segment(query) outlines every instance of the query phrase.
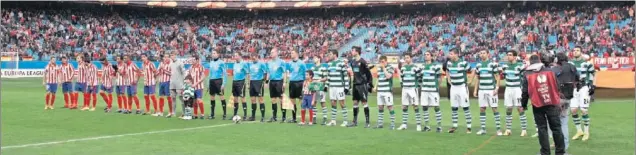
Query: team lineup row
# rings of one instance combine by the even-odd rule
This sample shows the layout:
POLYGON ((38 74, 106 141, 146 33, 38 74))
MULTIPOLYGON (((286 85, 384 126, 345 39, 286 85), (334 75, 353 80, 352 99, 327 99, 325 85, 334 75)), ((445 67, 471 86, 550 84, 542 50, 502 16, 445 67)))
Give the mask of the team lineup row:
MULTIPOLYGON (((381 57, 377 69, 377 88, 372 85, 369 78, 358 79, 350 75, 362 72, 361 67, 369 68, 359 56, 359 49, 353 48, 352 53, 354 59, 350 64, 347 59, 339 58, 337 52, 331 51, 326 58, 327 67, 320 65, 321 58, 314 58, 314 67, 309 68, 300 60, 297 52, 292 52, 292 61, 286 63, 277 57, 278 52, 275 48, 271 53, 272 59, 267 62, 259 62, 255 57, 246 62, 237 54, 234 59, 232 82, 232 97, 229 102, 233 105, 234 115, 238 114, 239 102, 242 106, 245 120, 254 121, 258 103, 261 114, 261 122, 264 122, 265 108, 263 97, 264 87, 269 88, 272 106, 272 117, 268 122, 277 122, 278 108, 284 89, 288 88, 293 107, 291 120, 286 121, 287 109, 281 108, 283 122, 296 123, 296 101, 302 99, 302 119, 300 124, 305 124, 305 110, 310 114, 308 125, 316 124, 317 103, 321 103, 323 118, 322 125, 336 126, 337 106, 339 102, 344 121, 341 126, 356 127, 360 101, 363 105, 366 122, 365 127, 370 127, 369 110, 366 102, 369 91, 377 92, 378 118, 376 128, 383 128, 385 107, 390 115, 390 128, 395 129, 395 114, 393 106, 393 75, 398 73, 402 90, 402 124, 396 129, 401 130, 407 129, 410 105, 416 114, 416 131, 430 131, 429 120, 429 108, 434 110, 437 124, 436 131, 441 132, 442 111, 439 107, 439 86, 444 78, 450 83, 450 97, 452 113, 452 126, 449 132, 454 133, 458 126, 458 112, 461 107, 465 113, 467 133, 472 133, 472 120, 469 108, 468 73, 475 72, 472 81, 477 81, 472 95, 478 98, 480 110, 480 130, 477 134, 486 134, 486 107, 492 108, 498 135, 510 135, 512 126, 512 110, 518 108, 521 122, 521 136, 526 136, 527 120, 521 102, 520 76, 525 64, 516 60, 517 54, 513 51, 508 52, 508 63, 502 65, 488 60, 488 51, 481 52, 482 60, 473 70, 467 62, 460 60, 456 52, 452 51, 449 56, 450 60, 443 70, 442 64, 434 62, 431 53, 425 53, 426 63, 419 65, 413 64, 409 54, 405 55, 403 64, 397 69, 388 64, 385 57, 381 57), (506 130, 501 132, 497 93, 500 85, 500 73, 505 79, 506 86, 504 101, 506 108, 506 130), (354 97, 354 119, 349 124, 344 100, 347 93, 354 97), (251 100, 251 117, 247 117, 247 102, 243 96, 247 87, 251 100), (327 120, 329 107, 325 102, 327 94, 331 101, 331 120, 327 120), (425 117, 422 127, 421 116, 425 117), (443 77, 441 72, 446 72, 447 76, 443 77), (421 105, 423 114, 419 114, 421 105)), ((65 108, 76 109, 80 91, 84 96, 84 104, 82 110, 94 111, 98 92, 107 104, 106 113, 111 111, 113 100, 112 93, 114 88, 117 95, 118 113, 132 113, 132 103, 136 103, 136 114, 150 114, 150 103, 152 102, 154 112, 153 116, 163 116, 164 99, 168 102, 169 112, 167 117, 175 116, 176 100, 184 100, 183 96, 192 96, 193 104, 194 118, 204 118, 203 94, 205 79, 209 80, 208 92, 211 98, 211 113, 208 118, 215 119, 216 97, 220 98, 223 111, 223 119, 226 119, 226 110, 227 104, 223 95, 227 77, 225 62, 220 59, 217 52, 213 52, 214 59, 210 63, 208 77, 199 59, 195 57, 191 68, 186 70, 182 62, 176 60, 176 55, 165 57, 157 68, 144 55, 142 67, 140 69, 125 56, 117 58, 117 65, 109 64, 107 60, 102 60, 102 75, 98 77, 98 71, 95 65, 78 57, 79 66, 74 92, 72 88, 74 70, 66 58, 62 58, 62 65, 56 65, 54 59, 46 66, 43 84, 47 86, 46 104, 45 109, 52 109, 59 82, 64 93, 65 108), (140 110, 139 101, 137 97, 137 83, 142 76, 144 80, 145 113, 140 110), (154 94, 159 81, 159 105, 154 94)), ((580 124, 577 120, 576 109, 581 109, 585 126, 585 132, 584 140, 589 134, 589 117, 586 117, 589 104, 589 95, 586 88, 576 90, 572 105, 574 122, 581 133, 580 124)), ((574 60, 575 64, 592 84, 593 68, 589 70, 590 64, 582 60, 574 60)), ((577 55, 575 50, 575 57, 580 55, 580 47, 577 55)), ((187 106, 182 106, 185 113, 187 106)))

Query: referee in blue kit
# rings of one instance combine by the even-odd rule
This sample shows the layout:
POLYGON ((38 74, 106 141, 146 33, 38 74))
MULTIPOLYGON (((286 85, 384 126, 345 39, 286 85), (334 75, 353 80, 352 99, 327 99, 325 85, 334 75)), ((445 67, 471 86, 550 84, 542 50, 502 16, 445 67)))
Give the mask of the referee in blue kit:
POLYGON ((260 62, 258 54, 252 54, 252 62, 248 64, 250 69, 249 74, 249 93, 251 101, 251 117, 247 120, 251 121, 255 121, 255 116, 257 104, 258 103, 261 115, 261 119, 260 122, 264 122, 265 112, 265 108, 263 96, 264 91, 263 80, 267 71, 265 63, 260 62))
MULTIPOLYGON (((278 54, 278 50, 279 49, 275 48, 271 50, 271 59, 267 63, 267 70, 266 81, 266 85, 269 85, 269 89, 272 106, 272 118, 268 122, 277 122, 277 113, 278 107, 277 103, 280 103, 283 92, 284 94, 284 89, 283 89, 285 85, 283 81, 285 80, 284 74, 285 68, 285 62, 279 58, 278 54)), ((285 110, 283 109, 283 113, 282 122, 286 121, 285 120, 285 110)), ((282 104, 281 107, 282 109, 282 104)))
POLYGON ((208 119, 215 119, 215 107, 216 103, 215 100, 215 96, 220 97, 223 110, 223 120, 227 119, 226 118, 226 101, 223 94, 227 75, 226 74, 226 65, 223 60, 219 58, 219 54, 216 50, 212 52, 213 60, 209 64, 209 87, 208 87, 210 95, 211 113, 208 119))
MULTIPOLYGON (((292 120, 287 122, 290 123, 295 123, 297 122, 296 117, 296 113, 297 109, 296 104, 298 100, 302 99, 303 82, 304 82, 305 77, 305 73, 307 69, 305 63, 301 60, 299 59, 299 55, 297 51, 292 51, 291 54, 292 60, 288 63, 286 71, 287 71, 288 77, 290 77, 289 84, 289 98, 291 99, 294 109, 292 112, 292 120)), ((283 117, 285 117, 285 111, 283 111, 283 117)))

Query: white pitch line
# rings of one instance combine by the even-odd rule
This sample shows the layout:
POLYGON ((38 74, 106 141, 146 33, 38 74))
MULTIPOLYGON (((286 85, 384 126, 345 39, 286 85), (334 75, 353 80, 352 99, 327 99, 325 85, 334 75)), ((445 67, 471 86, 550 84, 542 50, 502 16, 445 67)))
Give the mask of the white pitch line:
MULTIPOLYGON (((210 128, 221 127, 231 125, 235 123, 228 123, 226 124, 221 124, 208 126, 204 126, 189 128, 173 129, 157 131, 144 132, 134 133, 115 135, 102 136, 85 138, 75 139, 66 140, 62 141, 56 141, 40 143, 36 143, 20 145, 4 146, 0 146, 0 150, 11 149, 19 148, 34 147, 39 146, 52 145, 66 143, 84 141, 99 140, 104 139, 108 139, 128 136, 132 136, 143 135, 152 134, 163 133, 179 131, 184 131, 210 128)), ((254 123, 256 122, 242 122, 242 124, 254 123)), ((613 101, 609 100, 611 101, 599 101, 602 102, 617 102, 613 101)), ((348 112, 352 112, 352 110, 348 110, 348 112)), ((371 108, 378 108, 376 107, 368 107, 371 108)), ((624 100, 627 101, 632 101, 630 100, 624 100)), ((622 101, 623 100, 619 100, 617 101, 622 101)), ((297 116, 300 117, 300 115, 297 116)))
MULTIPOLYGON (((171 132, 180 131, 184 131, 200 129, 212 128, 228 126, 236 123, 228 123, 226 124, 222 124, 206 126, 195 127, 189 128, 173 129, 157 131, 144 132, 134 133, 125 134, 113 135, 103 136, 74 139, 60 141, 56 141, 40 143, 36 143, 20 145, 4 146, 3 145, 0 149, 2 150, 20 148, 34 147, 41 146, 60 144, 73 142, 86 141, 96 140, 109 139, 121 137, 143 135, 154 134, 171 132)), ((243 124, 248 123, 253 123, 251 122, 246 122, 243 124)))

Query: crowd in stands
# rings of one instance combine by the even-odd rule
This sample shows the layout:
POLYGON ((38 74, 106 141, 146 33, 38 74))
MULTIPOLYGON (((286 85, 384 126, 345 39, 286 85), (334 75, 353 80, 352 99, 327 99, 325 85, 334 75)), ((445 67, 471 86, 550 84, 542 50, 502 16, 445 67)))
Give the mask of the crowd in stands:
POLYGON ((495 59, 501 59, 507 50, 516 49, 523 54, 541 51, 569 51, 576 46, 580 46, 591 55, 601 57, 614 56, 631 56, 634 46, 634 17, 633 2, 608 3, 580 2, 576 3, 534 2, 492 5, 465 3, 403 7, 326 9, 258 11, 237 10, 231 11, 114 6, 65 2, 7 3, 3 2, 1 34, 2 51, 17 52, 38 60, 46 60, 54 56, 71 56, 80 52, 93 58, 106 57, 111 59, 122 54, 131 54, 135 60, 143 53, 155 57, 168 52, 177 52, 182 56, 196 55, 209 58, 212 50, 219 51, 225 58, 236 51, 244 55, 256 55, 267 58, 268 51, 275 47, 281 49, 283 57, 288 57, 291 50, 297 50, 304 56, 323 56, 328 49, 336 49, 345 55, 352 46, 364 47, 363 57, 375 61, 380 54, 398 56, 405 52, 412 52, 420 62, 422 52, 433 52, 441 62, 451 49, 457 49, 466 60, 475 61, 479 50, 488 49, 495 59))
MULTIPOLYGON (((317 55, 325 52, 330 48, 335 48, 352 38, 352 34, 344 26, 356 18, 347 18, 336 15, 332 16, 298 15, 258 15, 253 12, 239 11, 223 14, 193 10, 182 10, 130 7, 123 6, 115 7, 87 4, 49 2, 42 6, 33 6, 14 8, 7 8, 2 10, 2 32, 6 35, 2 38, 5 51, 17 52, 34 57, 39 60, 61 55, 68 56, 79 53, 87 53, 93 58, 118 56, 124 53, 132 55, 134 59, 138 59, 142 53, 156 57, 167 52, 178 52, 181 56, 194 55, 209 57, 211 51, 216 50, 226 57, 235 52, 240 52, 246 56, 254 53, 264 57, 271 48, 276 47, 283 51, 298 50, 307 55, 317 55), (62 4, 80 5, 60 10, 62 4)), ((283 56, 289 56, 287 51, 283 56)))
POLYGON ((365 24, 381 29, 364 41, 366 49, 382 53, 411 51, 415 54, 427 51, 443 55, 453 48, 465 53, 465 58, 469 60, 477 60, 477 52, 482 49, 488 49, 494 58, 503 58, 506 50, 513 49, 526 53, 542 51, 570 51, 576 46, 580 46, 591 55, 604 56, 614 55, 625 56, 632 54, 634 42, 634 11, 631 5, 602 4, 562 5, 556 4, 508 8, 497 8, 478 6, 448 6, 441 8, 433 8, 424 12, 412 12, 373 19, 365 24))

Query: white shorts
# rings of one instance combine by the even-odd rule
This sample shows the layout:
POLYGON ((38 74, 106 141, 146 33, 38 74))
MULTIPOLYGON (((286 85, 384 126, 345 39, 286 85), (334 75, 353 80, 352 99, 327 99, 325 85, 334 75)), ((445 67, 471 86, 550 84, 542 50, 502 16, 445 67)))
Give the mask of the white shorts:
POLYGON ((495 90, 478 90, 478 99, 479 107, 492 107, 494 108, 498 107, 498 94, 493 91, 495 90))
POLYGON ((451 85, 450 93, 450 97, 451 107, 469 107, 469 99, 468 90, 465 84, 461 85, 451 85))
POLYGON ((588 86, 583 86, 578 92, 575 88, 574 92, 572 100, 571 98, 570 107, 573 108, 588 108, 589 106, 590 101, 589 88, 588 86))
POLYGON ((378 92, 377 95, 377 104, 379 105, 383 105, 392 106, 393 104, 393 94, 390 92, 378 92))
POLYGON ((439 106, 439 102, 440 96, 438 92, 421 92, 420 101, 420 105, 425 106, 439 106))
POLYGON ((507 107, 521 107, 521 97, 522 93, 521 88, 517 88, 506 88, 504 94, 504 105, 507 107))
POLYGON ((336 100, 338 101, 345 100, 345 97, 344 88, 340 87, 335 87, 337 88, 329 88, 329 92, 330 100, 336 100))
POLYGON ((316 100, 314 100, 321 103, 325 103, 326 101, 326 93, 324 91, 320 91, 316 93, 316 100))
POLYGON ((418 99, 417 95, 416 88, 403 88, 402 93, 402 105, 418 105, 417 99, 418 99))

